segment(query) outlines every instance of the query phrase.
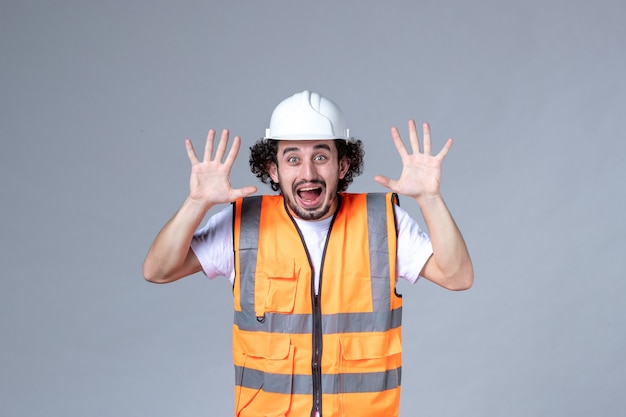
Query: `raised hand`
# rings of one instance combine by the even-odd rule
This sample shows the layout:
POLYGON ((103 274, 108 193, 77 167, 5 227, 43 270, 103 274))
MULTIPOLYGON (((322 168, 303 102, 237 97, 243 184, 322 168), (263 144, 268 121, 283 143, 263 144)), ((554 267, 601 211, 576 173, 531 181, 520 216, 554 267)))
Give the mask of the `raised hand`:
POLYGON ((421 152, 415 121, 411 119, 408 124, 410 142, 412 153, 407 150, 397 128, 393 127, 391 131, 393 142, 401 158, 403 167, 399 180, 393 180, 385 176, 379 175, 375 176, 375 181, 382 185, 399 194, 409 196, 419 200, 423 198, 436 197, 440 195, 441 172, 442 163, 453 143, 453 138, 449 139, 439 153, 431 156, 431 144, 430 128, 428 123, 423 123, 423 152, 421 152))
POLYGON ((213 157, 215 134, 215 130, 211 129, 208 133, 205 145, 203 159, 199 160, 189 139, 186 140, 186 147, 188 156, 191 163, 190 188, 189 198, 194 201, 199 202, 209 207, 218 204, 231 202, 256 192, 256 187, 250 186, 234 189, 230 182, 230 173, 240 148, 241 141, 239 136, 235 136, 230 150, 226 153, 229 136, 227 128, 223 130, 213 157))

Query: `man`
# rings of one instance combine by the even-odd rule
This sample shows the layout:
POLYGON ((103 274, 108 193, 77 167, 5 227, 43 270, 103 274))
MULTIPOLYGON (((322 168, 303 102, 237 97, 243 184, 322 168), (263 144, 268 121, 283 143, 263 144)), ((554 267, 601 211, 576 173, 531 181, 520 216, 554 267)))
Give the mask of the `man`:
POLYGON ((251 148, 250 164, 253 173, 264 183, 268 182, 279 195, 252 196, 257 187, 232 188, 228 177, 240 147, 240 137, 235 137, 227 153, 229 132, 224 130, 215 148, 215 131, 209 130, 202 161, 198 158, 189 140, 185 141, 191 165, 190 194, 179 210, 157 235, 143 264, 146 280, 162 284, 203 270, 208 277, 225 276, 232 281, 234 298, 233 353, 236 373, 235 416, 395 416, 399 414, 402 299, 395 291, 397 277, 414 282, 421 276, 451 291, 468 289, 473 283, 473 268, 464 240, 440 194, 441 165, 453 143, 450 138, 440 152, 432 156, 429 124, 423 124, 423 148, 421 152, 415 122, 409 120, 409 136, 412 152, 407 151, 397 129, 392 127, 392 139, 404 165, 399 180, 376 175, 375 180, 392 191, 386 194, 351 194, 344 191, 362 170, 363 158, 362 142, 350 137, 341 109, 329 99, 305 90, 282 101, 275 109, 265 136, 251 148), (397 194, 415 199, 423 214, 430 237, 397 204, 397 194), (209 209, 222 203, 233 203, 212 217, 199 229, 200 224, 209 209))

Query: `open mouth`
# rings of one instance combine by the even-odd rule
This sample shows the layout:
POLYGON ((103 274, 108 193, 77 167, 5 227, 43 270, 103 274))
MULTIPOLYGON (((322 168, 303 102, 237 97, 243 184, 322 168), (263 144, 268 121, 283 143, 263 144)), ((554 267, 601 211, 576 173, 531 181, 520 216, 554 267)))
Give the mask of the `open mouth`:
POLYGON ((322 187, 318 186, 309 186, 300 188, 296 192, 302 204, 305 206, 313 207, 318 205, 320 201, 322 192, 322 187))

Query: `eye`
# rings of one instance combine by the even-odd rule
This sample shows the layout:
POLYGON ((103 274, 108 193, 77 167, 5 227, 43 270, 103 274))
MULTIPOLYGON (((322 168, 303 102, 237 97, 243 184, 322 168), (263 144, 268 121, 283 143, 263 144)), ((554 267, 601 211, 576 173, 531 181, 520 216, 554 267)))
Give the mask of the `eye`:
POLYGON ((320 155, 322 154, 315 156, 314 160, 315 159, 317 161, 323 161, 327 159, 326 155, 320 155))
POLYGON ((294 156, 291 156, 287 158, 287 162, 291 164, 297 163, 298 162, 298 158, 294 156))

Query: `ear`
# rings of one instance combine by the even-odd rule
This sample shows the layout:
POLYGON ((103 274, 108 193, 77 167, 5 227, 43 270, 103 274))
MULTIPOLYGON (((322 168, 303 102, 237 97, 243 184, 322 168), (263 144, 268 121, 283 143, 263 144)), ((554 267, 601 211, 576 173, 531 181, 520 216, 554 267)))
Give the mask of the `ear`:
POLYGON ((347 173, 350 167, 350 162, 347 157, 344 156, 340 161, 339 164, 339 179, 343 179, 347 173))
POLYGON ((267 170, 269 175, 273 182, 277 184, 279 183, 278 170, 276 163, 272 162, 269 162, 267 166, 267 170))

